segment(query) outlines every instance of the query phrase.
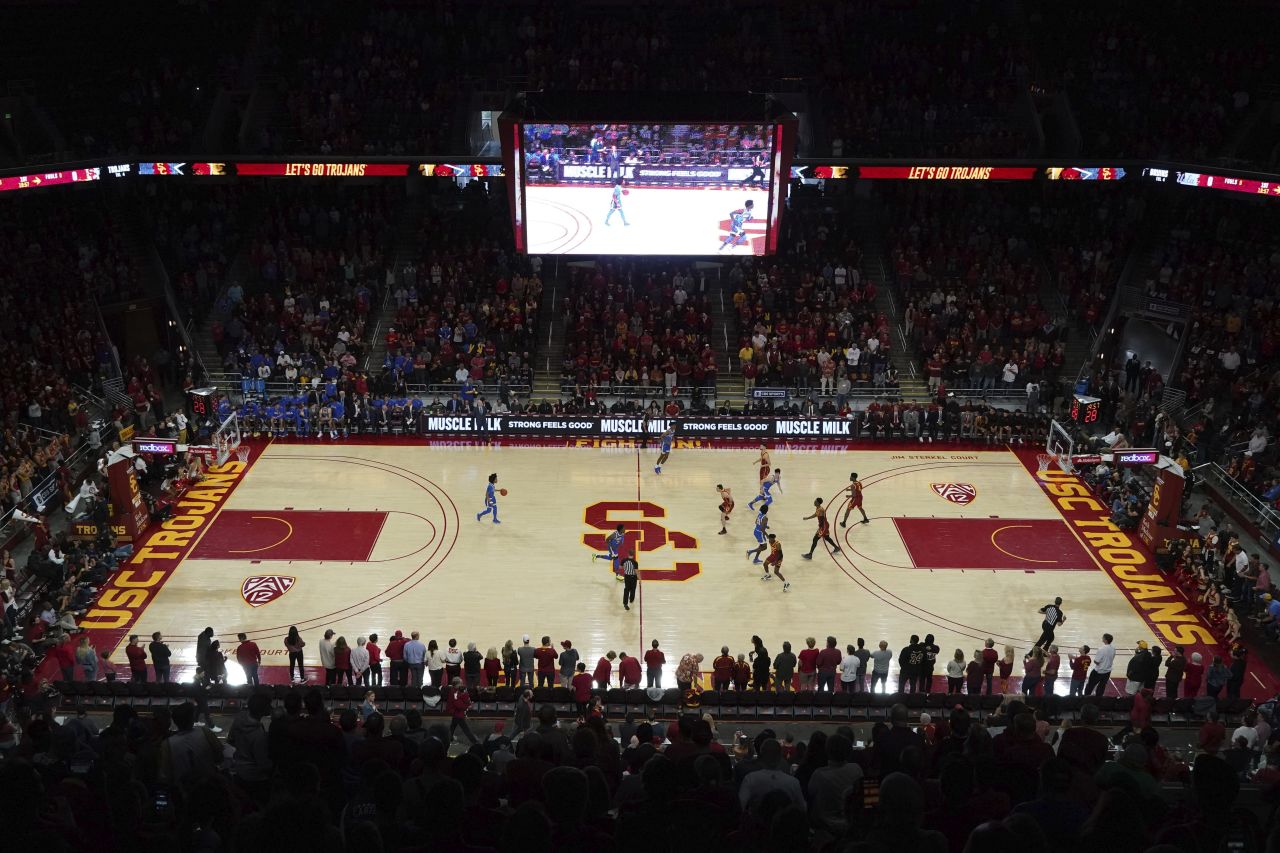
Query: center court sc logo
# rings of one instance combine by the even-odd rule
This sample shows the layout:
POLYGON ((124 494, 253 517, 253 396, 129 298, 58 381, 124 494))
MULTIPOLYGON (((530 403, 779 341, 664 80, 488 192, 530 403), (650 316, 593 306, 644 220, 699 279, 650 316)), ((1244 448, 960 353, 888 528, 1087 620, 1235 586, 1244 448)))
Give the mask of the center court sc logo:
POLYGON ((623 554, 634 548, 641 565, 640 574, 641 580, 672 581, 687 581, 700 573, 700 562, 676 560, 670 567, 648 567, 645 555, 670 545, 676 551, 697 551, 698 539, 686 533, 669 529, 653 519, 666 518, 666 509, 652 502, 622 501, 601 501, 586 507, 584 514, 584 523, 598 532, 583 534, 582 541, 585 546, 597 552, 606 552, 606 538, 620 524, 624 525, 625 539, 623 554))

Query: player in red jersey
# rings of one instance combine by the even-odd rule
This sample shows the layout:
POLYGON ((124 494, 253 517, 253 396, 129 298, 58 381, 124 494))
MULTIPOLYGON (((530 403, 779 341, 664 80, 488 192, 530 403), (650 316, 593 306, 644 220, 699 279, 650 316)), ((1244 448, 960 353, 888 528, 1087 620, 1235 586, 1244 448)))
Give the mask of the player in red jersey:
POLYGON ((783 553, 781 542, 777 538, 775 534, 768 534, 768 541, 770 552, 764 561, 764 574, 761 579, 766 581, 771 579, 770 570, 780 579, 784 581, 783 592, 789 591, 789 584, 782 573, 783 553))
POLYGON ((719 532, 720 536, 727 534, 727 523, 734 508, 734 501, 731 493, 731 489, 722 485, 717 485, 716 489, 720 496, 721 502, 718 508, 721 514, 722 522, 722 528, 719 532))
POLYGON ((868 524, 869 520, 862 507, 863 499, 863 487, 858 478, 857 472, 850 474, 850 484, 843 491, 849 493, 849 501, 840 525, 843 528, 847 526, 847 520, 852 510, 856 507, 862 516, 862 524, 868 524))
POLYGON ((803 559, 811 560, 816 547, 820 540, 824 540, 831 546, 833 554, 842 552, 840 548, 829 534, 829 525, 822 497, 814 500, 815 511, 810 515, 805 517, 804 520, 817 519, 817 530, 812 540, 810 552, 801 555, 803 559))
POLYGON ((770 474, 771 465, 768 447, 762 444, 759 451, 760 455, 756 461, 759 467, 758 476, 758 482, 763 482, 770 474))

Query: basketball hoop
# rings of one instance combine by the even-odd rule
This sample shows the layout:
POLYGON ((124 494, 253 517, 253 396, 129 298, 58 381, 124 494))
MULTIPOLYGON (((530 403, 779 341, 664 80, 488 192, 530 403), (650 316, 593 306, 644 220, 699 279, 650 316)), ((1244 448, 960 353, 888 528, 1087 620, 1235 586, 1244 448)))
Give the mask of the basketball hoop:
POLYGON ((1037 456, 1038 472, 1042 473, 1046 471, 1054 460, 1054 455, 1049 453, 1039 453, 1037 456))
POLYGON ((241 463, 247 463, 250 455, 250 448, 246 445, 240 444, 235 451, 237 457, 241 463))

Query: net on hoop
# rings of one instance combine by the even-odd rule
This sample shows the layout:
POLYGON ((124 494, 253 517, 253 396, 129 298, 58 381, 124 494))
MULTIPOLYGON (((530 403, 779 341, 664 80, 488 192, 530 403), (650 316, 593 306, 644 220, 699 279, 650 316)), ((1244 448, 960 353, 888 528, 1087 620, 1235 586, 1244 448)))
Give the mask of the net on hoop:
POLYGON ((1046 471, 1054 460, 1054 455, 1049 453, 1039 453, 1037 456, 1038 471, 1042 472, 1046 471))
POLYGON ((250 455, 250 448, 246 445, 240 444, 235 450, 235 455, 241 463, 247 463, 250 455))

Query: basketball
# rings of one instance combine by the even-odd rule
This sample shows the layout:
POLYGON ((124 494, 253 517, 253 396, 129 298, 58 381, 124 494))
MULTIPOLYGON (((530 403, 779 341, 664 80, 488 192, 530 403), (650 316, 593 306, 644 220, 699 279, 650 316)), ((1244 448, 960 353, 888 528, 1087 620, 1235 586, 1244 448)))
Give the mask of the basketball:
POLYGON ((499 489, 499 494, 504 497, 508 495, 508 490, 504 488, 500 488, 502 489, 499 489))

